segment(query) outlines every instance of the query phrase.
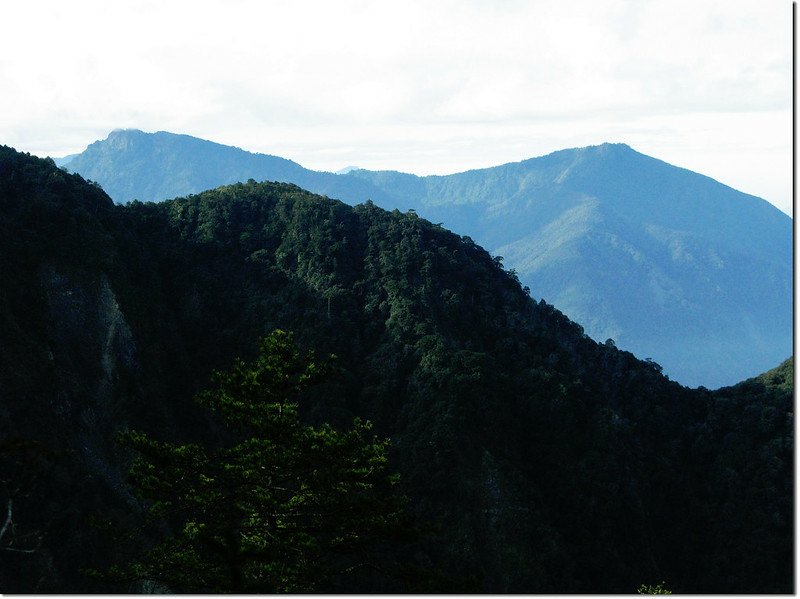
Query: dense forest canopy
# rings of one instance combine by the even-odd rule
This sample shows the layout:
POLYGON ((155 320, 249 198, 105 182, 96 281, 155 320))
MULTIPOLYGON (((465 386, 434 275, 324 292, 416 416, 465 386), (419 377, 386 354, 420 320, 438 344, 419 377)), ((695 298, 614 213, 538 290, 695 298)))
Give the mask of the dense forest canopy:
MULTIPOLYGON (((645 583, 664 581, 672 592, 793 592, 793 362, 729 388, 691 390, 665 378, 659 365, 592 339, 551 305, 531 299, 514 274, 472 241, 410 213, 388 212, 368 203, 352 207, 287 184, 245 182, 166 202, 115 205, 101 189, 42 160, 1 147, 0 164, 0 474, 3 508, 13 506, 13 526, 0 535, 0 578, 3 592, 139 592, 148 586, 114 586, 81 573, 119 563, 120 546, 92 524, 108 514, 136 529, 146 510, 125 479, 133 454, 113 440, 119 431, 138 430, 161 442, 224 446, 228 432, 191 398, 208 386, 211 372, 257 356, 259 338, 278 328, 293 332, 301 349, 337 355, 334 374, 302 396, 298 413, 307 424, 347 431, 356 416, 373 421, 376 435, 392 439, 387 458, 422 536, 383 549, 400 554, 427 576, 428 591, 631 593, 645 583), (20 470, 47 473, 22 480, 20 470)), ((157 540, 145 530, 127 542, 145 549, 157 540)), ((364 591, 368 582, 357 579, 330 590, 364 591)), ((384 581, 383 591, 409 590, 403 581, 384 581)))

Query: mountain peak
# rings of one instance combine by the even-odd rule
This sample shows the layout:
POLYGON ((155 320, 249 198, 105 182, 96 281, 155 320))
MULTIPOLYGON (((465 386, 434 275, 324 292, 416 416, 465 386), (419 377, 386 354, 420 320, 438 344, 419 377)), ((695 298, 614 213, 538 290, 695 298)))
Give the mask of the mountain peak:
POLYGON ((604 149, 613 149, 628 150, 632 150, 631 146, 625 143, 621 142, 605 142, 596 147, 604 149))
POLYGON ((133 128, 115 128, 110 132, 106 138, 108 140, 123 137, 144 136, 149 135, 143 131, 139 129, 133 128))
POLYGON ((572 149, 572 151, 578 154, 584 154, 601 156, 639 154, 639 153, 626 143, 618 142, 604 142, 600 144, 586 146, 572 149))
POLYGON ((114 128, 105 139, 96 141, 89 145, 87 149, 91 149, 97 151, 104 147, 116 150, 127 150, 131 148, 131 144, 138 140, 146 139, 148 134, 138 129, 114 128))
POLYGON ((349 173, 353 171, 359 170, 363 170, 362 167, 350 165, 336 171, 335 170, 335 174, 340 175, 348 174, 349 173))
POLYGON ((144 132, 136 128, 131 128, 117 127, 112 130, 108 136, 118 134, 125 132, 137 132, 142 133, 144 132))

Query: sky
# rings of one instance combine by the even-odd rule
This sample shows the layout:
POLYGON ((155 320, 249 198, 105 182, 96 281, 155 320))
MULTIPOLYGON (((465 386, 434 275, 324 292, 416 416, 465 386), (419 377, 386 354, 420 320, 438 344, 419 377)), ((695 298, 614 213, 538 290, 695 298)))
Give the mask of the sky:
POLYGON ((58 157, 79 152, 117 127, 183 133, 250 150, 290 158, 311 169, 335 171, 349 165, 424 174, 445 174, 526 159, 561 149, 620 141, 643 153, 704 174, 744 192, 759 196, 792 215, 792 3, 788 0, 236 0, 39 0, 3 4, 0 34, 0 143, 37 155, 58 157))

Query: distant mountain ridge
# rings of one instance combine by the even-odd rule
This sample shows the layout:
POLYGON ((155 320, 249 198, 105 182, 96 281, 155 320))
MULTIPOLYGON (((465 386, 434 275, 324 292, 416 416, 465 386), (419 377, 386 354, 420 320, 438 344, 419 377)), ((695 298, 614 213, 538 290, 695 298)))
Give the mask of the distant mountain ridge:
POLYGON ((762 372, 792 353, 792 220, 764 200, 734 190, 709 178, 638 153, 623 143, 557 151, 542 157, 449 175, 420 177, 394 171, 352 170, 342 174, 315 172, 286 159, 249 152, 182 135, 123 130, 92 144, 65 167, 99 183, 116 201, 165 199, 248 178, 291 182, 309 190, 355 204, 370 199, 385 209, 415 210, 421 216, 472 238, 505 260, 535 297, 543 297, 583 326, 589 335, 600 342, 612 338, 620 347, 660 363, 671 378, 691 386, 719 387, 762 372))
POLYGON ((353 193, 368 194, 375 191, 368 182, 350 182, 344 187, 339 176, 307 169, 293 161, 276 156, 255 153, 189 136, 165 132, 147 133, 133 129, 119 129, 110 133, 106 139, 90 144, 85 151, 75 156, 63 166, 99 183, 115 202, 125 203, 135 199, 157 201, 187 195, 223 185, 252 179, 294 183, 302 187, 336 195, 346 188, 353 193))

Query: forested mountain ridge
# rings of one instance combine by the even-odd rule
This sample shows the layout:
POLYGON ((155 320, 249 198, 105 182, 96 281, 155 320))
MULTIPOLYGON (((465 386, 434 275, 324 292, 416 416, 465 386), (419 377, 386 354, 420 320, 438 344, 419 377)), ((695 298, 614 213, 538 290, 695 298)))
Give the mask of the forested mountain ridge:
POLYGON ((420 216, 473 238, 517 272, 521 282, 583 326, 590 337, 601 342, 612 337, 618 346, 663 365, 666 374, 684 384, 713 388, 732 383, 767 369, 791 353, 792 219, 763 200, 738 192, 709 178, 644 155, 621 143, 558 151, 543 157, 450 175, 421 177, 390 171, 351 170, 345 174, 319 173, 276 157, 255 154, 198 139, 161 132, 150 134, 130 130, 113 132, 107 140, 96 142, 65 165, 68 169, 100 183, 116 201, 165 199, 251 178, 291 182, 309 190, 355 204, 371 199, 383 208, 415 209, 420 216))
POLYGON ((351 173, 415 199, 414 208, 423 216, 473 237, 516 270, 521 280, 583 327, 598 342, 612 337, 619 346, 661 363, 669 375, 685 384, 715 387, 757 374, 792 351, 792 220, 763 200, 743 194, 703 176, 643 155, 622 144, 606 144, 562 152, 507 165, 441 177, 414 178, 410 176, 383 178, 383 174, 358 171, 351 173))
POLYGON ((14 439, 36 444, 56 456, 49 474, 21 487, 15 483, 20 461, 16 452, 0 451, 4 498, 14 497, 15 536, 0 538, 1 548, 16 548, 36 536, 31 553, 6 552, 0 567, 5 592, 140 591, 142 587, 110 588, 80 577, 79 568, 102 565, 121 551, 88 525, 88 518, 101 509, 134 516, 138 513, 123 479, 130 457, 112 442, 113 431, 134 426, 166 440, 213 439, 220 433, 190 397, 207 384, 210 370, 254 354, 257 337, 278 327, 294 331, 304 347, 338 355, 338 375, 309 397, 302 409, 309 420, 343 425, 357 415, 373 419, 379 432, 392 437, 392 460, 417 519, 428 524, 429 536, 414 549, 419 560, 446 573, 449 583, 427 590, 510 592, 633 592, 641 583, 665 580, 675 592, 792 592, 792 391, 768 378, 713 392, 688 389, 662 377, 658 366, 608 344, 597 344, 552 306, 530 299, 514 276, 479 246, 413 214, 389 213, 369 203, 354 208, 286 184, 247 182, 157 204, 114 205, 102 191, 44 161, 0 147, 0 397, 3 449, 14 439))

